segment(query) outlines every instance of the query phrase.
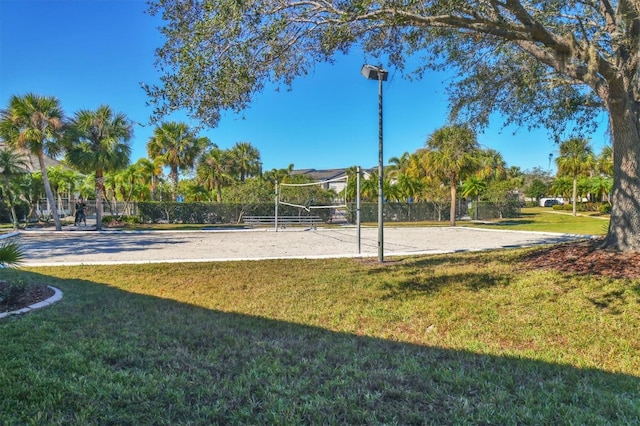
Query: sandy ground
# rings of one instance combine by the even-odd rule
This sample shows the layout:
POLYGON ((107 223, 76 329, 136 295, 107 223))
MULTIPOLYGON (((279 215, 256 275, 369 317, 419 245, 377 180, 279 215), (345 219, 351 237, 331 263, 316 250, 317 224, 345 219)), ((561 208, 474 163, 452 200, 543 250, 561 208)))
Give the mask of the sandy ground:
MULTIPOLYGON (((163 232, 85 231, 78 230, 57 232, 43 231, 21 231, 18 235, 11 237, 19 241, 26 255, 24 265, 35 266, 59 265, 175 262, 193 262, 235 260, 292 258, 377 257, 377 228, 362 228, 359 251, 356 226, 343 228, 317 229, 291 228, 275 232, 273 228, 264 229, 163 232)), ((410 255, 497 249, 557 243, 585 237, 576 235, 496 230, 486 230, 461 227, 410 227, 406 228, 386 227, 384 231, 384 258, 410 255)))

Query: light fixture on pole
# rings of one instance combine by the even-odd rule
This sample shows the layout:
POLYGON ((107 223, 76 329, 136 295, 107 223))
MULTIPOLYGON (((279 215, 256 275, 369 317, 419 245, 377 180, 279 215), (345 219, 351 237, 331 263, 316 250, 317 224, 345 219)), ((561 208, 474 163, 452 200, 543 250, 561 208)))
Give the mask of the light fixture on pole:
POLYGON ((383 185, 384 178, 383 163, 383 97, 382 82, 387 80, 388 75, 388 71, 384 70, 381 66, 375 66, 366 64, 362 66, 361 73, 365 78, 372 80, 377 80, 379 83, 378 93, 379 103, 379 129, 378 162, 378 261, 382 263, 384 259, 383 216, 383 204, 384 200, 383 185))

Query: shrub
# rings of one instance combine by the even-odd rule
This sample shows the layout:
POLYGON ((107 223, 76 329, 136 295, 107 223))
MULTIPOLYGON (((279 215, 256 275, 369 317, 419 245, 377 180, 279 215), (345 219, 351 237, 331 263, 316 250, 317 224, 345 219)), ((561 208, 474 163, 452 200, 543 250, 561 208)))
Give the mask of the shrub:
POLYGON ((120 217, 121 216, 113 216, 110 215, 102 217, 102 223, 108 226, 126 224, 138 224, 143 223, 139 216, 128 216, 124 215, 120 217))
POLYGON ((602 214, 610 214, 611 212, 611 204, 607 203, 604 203, 599 206, 598 211, 602 214))
POLYGON ((12 282, 0 282, 0 305, 4 305, 9 306, 18 304, 26 292, 26 288, 25 284, 21 281, 16 281, 12 282))

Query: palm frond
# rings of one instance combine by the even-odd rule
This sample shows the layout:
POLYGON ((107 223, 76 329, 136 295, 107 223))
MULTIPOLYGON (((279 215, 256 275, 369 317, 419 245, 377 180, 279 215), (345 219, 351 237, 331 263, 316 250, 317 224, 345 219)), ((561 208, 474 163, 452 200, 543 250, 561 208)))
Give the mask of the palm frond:
POLYGON ((0 245, 0 266, 16 266, 20 264, 24 259, 24 253, 21 248, 17 243, 13 242, 6 242, 0 245))

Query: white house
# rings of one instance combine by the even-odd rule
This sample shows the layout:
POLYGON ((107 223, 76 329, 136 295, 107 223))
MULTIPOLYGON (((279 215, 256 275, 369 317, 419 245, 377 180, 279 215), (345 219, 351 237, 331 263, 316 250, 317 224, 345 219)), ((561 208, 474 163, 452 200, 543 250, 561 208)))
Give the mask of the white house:
MULTIPOLYGON (((347 180, 336 180, 343 178, 347 175, 347 168, 340 168, 338 169, 326 169, 322 170, 312 169, 307 169, 293 170, 290 175, 303 175, 311 177, 316 182, 330 181, 323 184, 323 188, 326 190, 332 190, 338 194, 344 191, 347 184, 347 180)), ((369 169, 362 169, 362 179, 369 179, 371 174, 369 169)))

